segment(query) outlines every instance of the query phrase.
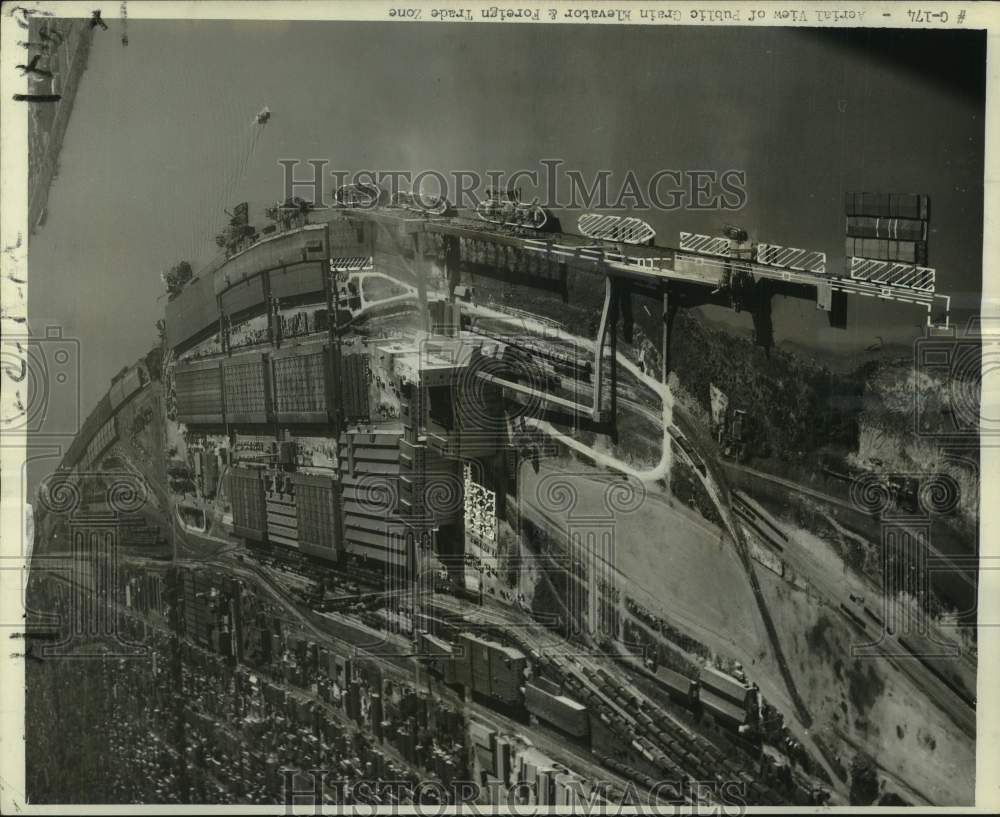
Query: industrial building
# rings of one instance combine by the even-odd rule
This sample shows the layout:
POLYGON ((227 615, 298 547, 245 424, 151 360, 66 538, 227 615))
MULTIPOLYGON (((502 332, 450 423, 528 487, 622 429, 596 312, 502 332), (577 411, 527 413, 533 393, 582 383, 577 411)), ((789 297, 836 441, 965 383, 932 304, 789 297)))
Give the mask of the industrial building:
POLYGON ((95 435, 112 419, 114 414, 110 401, 109 395, 105 394, 101 397, 96 406, 83 422, 80 431, 72 441, 60 465, 60 469, 73 469, 79 467, 86 468, 88 463, 87 451, 95 435))
POLYGON ((685 706, 691 706, 697 695, 697 685, 694 680, 667 667, 658 667, 655 674, 655 678, 666 690, 671 698, 685 706))
POLYGON ((220 314, 211 274, 195 277, 187 284, 180 294, 167 302, 165 310, 166 332, 166 344, 177 353, 193 346, 219 331, 220 323, 220 314))
POLYGON ((116 411, 142 388, 150 380, 143 366, 137 365, 129 368, 119 377, 113 380, 109 393, 112 409, 116 411))
POLYGON ((298 548, 298 518, 296 497, 289 474, 271 471, 264 474, 265 502, 268 541, 298 548))
MULTIPOLYGON (((270 236, 231 256, 218 266, 205 271, 188 283, 166 306, 166 337, 168 345, 177 355, 218 333, 230 322, 234 323, 265 312, 269 301, 276 300, 289 304, 325 301, 328 293, 327 280, 330 258, 342 256, 371 256, 375 225, 355 223, 342 219, 325 224, 307 225, 270 236)), ((385 262, 394 243, 390 237, 384 236, 378 242, 385 262)))
MULTIPOLYGON (((292 303, 302 300, 323 300, 330 245, 327 225, 307 225, 262 240, 228 258, 223 264, 203 272, 187 284, 166 306, 166 337, 168 346, 178 354, 219 332, 229 321, 236 322, 264 312, 269 298, 286 300, 292 303)), ((357 250, 356 240, 343 245, 348 249, 357 250)), ((345 236, 337 232, 338 241, 344 242, 345 236)))
MULTIPOLYGON (((258 242, 247 249, 230 257, 212 276, 214 292, 225 300, 226 294, 249 282, 266 280, 265 273, 278 272, 287 279, 290 269, 301 282, 302 287, 323 291, 323 277, 329 253, 326 225, 306 225, 298 229, 287 231, 258 242), (308 274, 308 270, 313 270, 313 277, 308 274)), ((242 303, 237 295, 232 295, 234 307, 242 303)), ((234 314, 234 310, 225 310, 227 314, 234 314)))
POLYGON ((719 724, 731 728, 738 728, 747 724, 749 719, 747 711, 729 700, 708 689, 702 688, 699 694, 699 699, 703 710, 713 717, 719 724))
POLYGON ((338 559, 342 543, 340 484, 328 475, 281 471, 263 468, 230 468, 228 476, 230 501, 232 506, 234 533, 255 542, 269 542, 299 549, 308 554, 331 560, 338 559))
POLYGON ((203 495, 208 498, 214 497, 218 489, 218 480, 220 471, 219 456, 216 451, 207 451, 199 447, 193 450, 193 462, 195 479, 201 482, 203 495))
POLYGON ((324 423, 329 421, 330 389, 330 365, 328 344, 312 343, 276 352, 272 355, 274 404, 276 418, 283 423, 324 423))
POLYGON ((253 351, 177 364, 174 369, 178 420, 187 425, 255 425, 276 422, 292 425, 329 424, 335 421, 338 406, 348 422, 369 422, 367 357, 359 352, 340 355, 337 349, 323 340, 294 345, 274 352, 253 351), (335 366, 339 371, 339 379, 333 376, 335 366))
POLYGON ((345 423, 367 423, 371 420, 369 391, 370 371, 368 356, 362 353, 349 353, 340 355, 339 404, 345 423))
POLYGON ((698 697, 703 709, 722 725, 738 729, 748 725, 755 720, 754 713, 756 702, 755 691, 748 684, 712 667, 704 667, 700 673, 698 697))
POLYGON ((405 543, 389 539, 390 518, 398 513, 399 433, 370 433, 366 431, 348 431, 341 434, 339 447, 340 479, 343 502, 343 539, 345 552, 361 558, 396 564, 406 564, 405 543))
MULTIPOLYGON (((231 439, 227 497, 231 506, 234 533, 250 541, 288 547, 328 560, 355 560, 387 566, 401 578, 419 574, 422 561, 436 554, 454 556, 460 571, 465 547, 465 505, 463 467, 471 464, 477 489, 503 500, 505 467, 500 453, 505 436, 501 387, 477 376, 482 366, 479 344, 441 335, 424 335, 388 341, 348 338, 328 324, 326 336, 295 331, 292 343, 282 334, 287 325, 302 328, 296 313, 281 313, 291 304, 324 304, 328 310, 338 309, 343 259, 385 272, 413 286, 427 265, 440 265, 440 247, 414 227, 419 220, 394 217, 338 218, 325 225, 308 225, 261 240, 192 282, 167 305, 168 342, 182 358, 172 367, 178 420, 199 433, 218 433, 220 425, 231 439), (296 456, 297 437, 328 438, 332 445, 323 467, 309 467, 310 458, 296 456), (231 336, 247 340, 252 348, 237 352, 228 342, 231 336), (217 331, 220 345, 194 346, 217 331), (210 357, 185 361, 187 350, 210 357)), ((492 529, 501 510, 494 500, 483 524, 492 529)))
POLYGON ((927 242, 929 230, 930 204, 927 195, 863 192, 848 192, 845 198, 845 254, 847 258, 856 258, 918 266, 927 264, 928 258, 927 242))
POLYGON ((470 633, 460 633, 453 658, 455 683, 461 684, 484 697, 508 706, 520 705, 527 661, 525 655, 518 650, 470 633))
POLYGON ((328 476, 303 473, 294 473, 291 480, 296 498, 298 545, 304 552, 332 560, 338 557, 341 544, 339 533, 341 529, 341 507, 338 483, 328 476))
POLYGON ((180 422, 190 425, 221 425, 224 421, 224 409, 220 361, 210 360, 179 364, 174 368, 174 382, 177 405, 177 417, 180 422))
MULTIPOLYGON (((476 491, 495 497, 489 509, 477 507, 478 530, 494 530, 505 493, 502 448, 505 435, 501 387, 478 375, 487 369, 478 345, 440 334, 386 342, 345 343, 331 330, 327 338, 284 345, 276 305, 323 302, 331 310, 342 273, 336 259, 353 259, 412 285, 441 262, 440 242, 418 229, 422 220, 396 214, 338 218, 325 225, 308 225, 261 240, 193 281, 167 305, 168 341, 178 355, 217 331, 224 355, 202 360, 177 362, 174 377, 178 421, 190 426, 223 426, 230 436, 261 435, 265 425, 273 442, 251 452, 232 442, 235 467, 252 462, 270 470, 255 482, 253 472, 233 470, 230 481, 234 530, 249 539, 302 549, 324 558, 375 561, 413 574, 421 552, 461 556, 466 546, 463 466, 471 465, 476 491), (261 498, 262 481, 275 486, 276 474, 297 474, 295 458, 281 458, 275 446, 279 437, 291 442, 309 426, 308 435, 336 439, 336 472, 322 491, 332 499, 315 512, 335 524, 328 534, 314 524, 307 535, 298 510, 299 483, 282 479, 280 488, 261 498), (268 346, 234 354, 227 338, 244 321, 266 312, 268 346)), ((261 337, 262 319, 255 317, 252 338, 261 337)))
POLYGON ((699 680, 702 694, 708 691, 733 702, 735 704, 744 708, 751 706, 753 699, 753 689, 746 683, 713 667, 706 667, 700 672, 699 680))
POLYGON ((223 398, 227 411, 227 421, 236 424, 266 424, 271 416, 271 380, 269 370, 269 359, 266 353, 251 352, 226 359, 222 362, 223 398))
POLYGON ((266 541, 267 519, 265 501, 263 474, 262 469, 248 468, 230 468, 228 472, 228 493, 232 507, 234 531, 237 535, 255 541, 266 541))
POLYGON ((141 360, 113 379, 109 389, 99 400, 95 407, 83 422, 79 431, 70 444, 60 464, 60 469, 89 469, 98 464, 98 459, 118 440, 120 432, 117 417, 119 410, 142 390, 149 382, 149 374, 141 360))
POLYGON ((456 683, 453 648, 450 643, 427 632, 422 632, 418 635, 421 652, 426 658, 427 664, 430 670, 443 679, 445 683, 452 684, 456 683))
POLYGON ((550 692, 541 686, 529 682, 525 688, 525 705, 529 712, 572 737, 583 738, 589 734, 589 718, 586 706, 568 697, 550 692))

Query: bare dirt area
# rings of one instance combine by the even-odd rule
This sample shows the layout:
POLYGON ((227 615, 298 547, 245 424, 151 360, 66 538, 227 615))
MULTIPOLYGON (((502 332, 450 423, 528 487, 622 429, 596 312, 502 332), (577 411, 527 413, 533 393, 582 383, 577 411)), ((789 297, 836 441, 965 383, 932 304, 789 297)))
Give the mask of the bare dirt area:
POLYGON ((887 789, 897 792, 909 800, 958 806, 974 802, 975 744, 908 679, 882 658, 852 657, 851 646, 864 640, 834 609, 790 585, 766 570, 757 572, 790 665, 814 720, 813 732, 839 751, 841 765, 848 768, 856 750, 865 750, 876 760, 887 789))

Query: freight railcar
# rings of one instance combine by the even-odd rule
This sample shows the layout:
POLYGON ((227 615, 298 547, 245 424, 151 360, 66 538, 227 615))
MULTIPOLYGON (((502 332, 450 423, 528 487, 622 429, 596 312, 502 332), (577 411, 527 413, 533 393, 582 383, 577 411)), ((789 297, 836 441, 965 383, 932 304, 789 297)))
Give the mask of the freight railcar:
POLYGON ((704 461, 693 446, 676 426, 670 425, 668 430, 675 442, 688 457, 692 463, 694 468, 703 476, 708 472, 704 461))

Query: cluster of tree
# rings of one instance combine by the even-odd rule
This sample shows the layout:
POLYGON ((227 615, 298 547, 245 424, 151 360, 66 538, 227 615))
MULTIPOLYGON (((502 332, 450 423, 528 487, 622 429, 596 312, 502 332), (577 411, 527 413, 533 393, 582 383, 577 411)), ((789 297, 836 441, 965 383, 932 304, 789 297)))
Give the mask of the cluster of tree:
POLYGON ((196 493, 196 486, 193 480, 189 478, 173 479, 169 479, 169 487, 172 492, 178 495, 192 494, 196 493))
POLYGON ((215 241, 218 246, 225 249, 227 257, 236 253, 240 248, 243 242, 256 240, 257 232, 254 226, 246 224, 235 224, 231 222, 224 230, 215 236, 215 241))
POLYGON ((154 381, 160 381, 162 374, 163 345, 154 347, 146 356, 145 361, 146 367, 150 374, 150 378, 154 381))
MULTIPOLYGON (((265 208, 264 216, 275 224, 262 230, 265 235, 277 229, 286 230, 303 225, 308 222, 308 213, 315 208, 314 204, 296 196, 265 208)), ((245 209, 231 217, 227 227, 215 236, 216 245, 225 249, 227 257, 233 255, 242 248, 256 241, 259 237, 256 227, 247 223, 245 209)))
POLYGON ((233 255, 246 245, 251 244, 257 240, 259 236, 255 227, 248 223, 248 206, 245 202, 236 207, 230 217, 228 225, 219 233, 215 237, 215 241, 218 246, 224 248, 227 257, 233 255))
MULTIPOLYGON (((176 479, 191 478, 191 471, 189 466, 182 462, 175 462, 177 461, 168 463, 167 472, 169 477, 176 479)), ((177 447, 172 447, 171 451, 175 451, 177 447)))
POLYGON ((143 411, 136 413, 133 417, 130 433, 135 436, 143 432, 153 417, 153 412, 151 408, 147 407, 143 411))
POLYGON ((176 297, 187 283, 193 278, 193 270, 189 262, 185 261, 181 261, 169 269, 161 273, 161 278, 166 286, 166 290, 171 298, 176 297))
POLYGON ((314 209, 314 204, 296 196, 277 203, 265 209, 265 217, 274 222, 280 229, 285 230, 306 222, 308 217, 308 213, 314 209))
POLYGON ((880 788, 875 761, 871 756, 864 752, 857 752, 851 764, 851 778, 850 801, 851 805, 870 805, 878 797, 880 788))
MULTIPOLYGON (((672 366, 681 383, 707 412, 711 408, 710 383, 728 395, 730 409, 745 409, 754 429, 744 428, 751 436, 750 456, 773 455, 784 458, 830 446, 848 450, 856 449, 858 438, 858 420, 863 406, 867 369, 863 366, 849 373, 836 372, 822 365, 781 349, 772 349, 770 356, 748 339, 711 325, 688 310, 679 310, 672 334, 672 366)), ((640 309, 636 321, 647 320, 640 309)))

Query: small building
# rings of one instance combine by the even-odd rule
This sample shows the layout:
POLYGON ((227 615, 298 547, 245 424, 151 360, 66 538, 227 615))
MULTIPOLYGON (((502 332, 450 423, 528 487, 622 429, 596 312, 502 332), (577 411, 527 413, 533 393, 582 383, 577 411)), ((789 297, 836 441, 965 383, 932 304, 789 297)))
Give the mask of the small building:
POLYGON ((709 690, 702 688, 700 692, 699 699, 704 712, 708 713, 720 725, 737 730, 749 722, 748 713, 746 709, 733 703, 709 690))

